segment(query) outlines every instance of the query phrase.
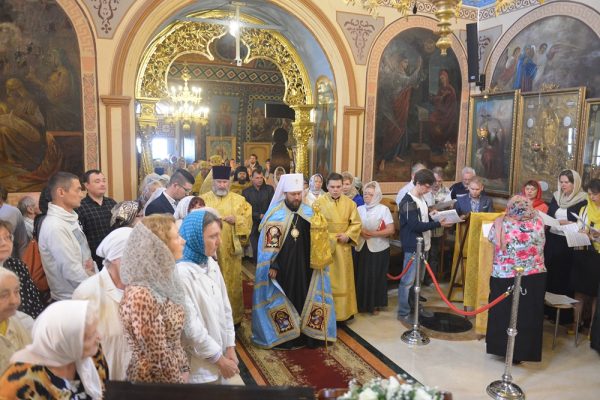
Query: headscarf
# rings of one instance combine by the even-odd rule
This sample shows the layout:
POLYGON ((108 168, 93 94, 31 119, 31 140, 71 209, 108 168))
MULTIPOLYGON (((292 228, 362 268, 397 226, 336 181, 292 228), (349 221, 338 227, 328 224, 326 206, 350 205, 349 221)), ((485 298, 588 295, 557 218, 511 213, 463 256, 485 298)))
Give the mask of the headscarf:
POLYGON ((355 178, 350 172, 346 171, 341 173, 343 181, 348 180, 350 181, 352 185, 350 191, 346 195, 348 198, 353 199, 359 194, 358 191, 355 186, 355 178))
POLYGON ((175 269, 175 259, 167 245, 147 227, 143 223, 139 223, 133 228, 122 257, 120 274, 122 282, 127 285, 133 285, 147 287, 160 303, 164 303, 168 299, 185 307, 185 300, 183 288, 175 269))
POLYGON ((532 200, 534 209, 541 205, 546 203, 542 200, 542 191, 543 193, 541 186, 538 181, 534 180, 530 181, 529 181, 523 186, 521 194, 525 197, 527 197, 525 194, 525 187, 528 186, 535 186, 537 190, 537 192, 536 197, 532 200))
POLYGON ((365 206, 367 209, 371 209, 380 204, 380 203, 382 199, 382 192, 379 183, 376 181, 372 181, 364 185, 363 191, 367 191, 365 190, 371 187, 374 189, 374 194, 370 203, 365 202, 365 206))
POLYGON ((567 196, 563 194, 560 188, 560 174, 558 180, 558 190, 554 194, 554 198, 557 202, 560 208, 568 208, 574 206, 574 205, 587 199, 587 194, 583 191, 581 189, 582 182, 579 174, 574 170, 562 170, 561 174, 566 171, 571 171, 574 179, 573 186, 573 190, 570 195, 567 196))
POLYGON ((315 187, 315 178, 318 177, 321 179, 321 184, 323 185, 326 182, 321 174, 317 173, 312 176, 311 177, 309 181, 309 190, 315 197, 319 197, 325 193, 322 189, 322 185, 321 187, 318 191, 315 187))
POLYGON ((277 187, 278 185, 279 179, 285 174, 286 174, 285 168, 281 167, 283 166, 279 166, 274 170, 273 174, 273 178, 274 186, 277 187), (277 175, 278 171, 281 171, 282 173, 282 174, 278 180, 277 175))
POLYGON ((79 300, 63 300, 51 304, 40 314, 33 325, 32 336, 32 343, 11 356, 11 362, 20 362, 51 367, 59 367, 75 362, 77 372, 86 393, 94 399, 102 399, 102 384, 94 363, 91 357, 82 358, 87 313, 92 311, 88 309, 89 301, 79 300))
POLYGON ((199 211, 191 213, 185 218, 180 229, 180 234, 186 241, 183 254, 183 258, 177 261, 187 261, 200 265, 207 264, 207 257, 205 253, 205 250, 203 234, 203 224, 205 215, 207 211, 203 209, 199 210, 199 211))
POLYGON ((117 224, 120 227, 130 226, 139 212, 140 206, 139 201, 125 201, 118 203, 112 208, 111 213, 112 214, 110 222, 110 226, 113 227, 117 224))
POLYGON ((274 205, 284 199, 285 193, 292 192, 302 192, 304 189, 304 179, 302 174, 298 173, 299 174, 286 174, 281 176, 276 188, 273 196, 271 201, 269 205, 269 209, 274 205))
POLYGON ((503 223, 505 220, 524 221, 536 218, 537 212, 533 207, 532 202, 524 196, 520 195, 515 195, 508 201, 506 211, 504 216, 499 217, 494 221, 496 238, 496 242, 501 247, 502 251, 506 251, 506 246, 507 244, 505 239, 503 223))
POLYGON ((144 215, 146 210, 146 209, 151 202, 152 202, 162 194, 167 189, 163 186, 156 188, 154 192, 152 194, 148 199, 144 206, 144 215))
POLYGON ((102 241, 96 250, 96 254, 100 257, 104 258, 103 263, 104 267, 106 267, 113 261, 121 258, 125 249, 127 241, 133 229, 129 227, 121 227, 109 233, 102 241))
POLYGON ((190 195, 185 197, 179 201, 175 210, 174 215, 175 219, 178 220, 182 220, 188 215, 188 211, 189 205, 191 201, 195 196, 190 195))

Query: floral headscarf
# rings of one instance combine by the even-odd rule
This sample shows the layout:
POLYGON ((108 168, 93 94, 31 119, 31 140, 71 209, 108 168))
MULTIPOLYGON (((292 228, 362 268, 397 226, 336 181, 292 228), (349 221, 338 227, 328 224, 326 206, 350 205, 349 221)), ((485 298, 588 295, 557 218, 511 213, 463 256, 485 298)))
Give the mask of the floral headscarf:
POLYGON ((131 225, 135 218, 138 214, 140 210, 140 205, 138 201, 124 201, 117 204, 112 208, 111 212, 112 216, 111 217, 110 224, 111 228, 115 229, 121 227, 126 227, 131 225))
POLYGON ((511 219, 515 221, 524 221, 532 219, 536 217, 537 211, 534 209, 531 201, 522 195, 514 195, 508 202, 505 215, 499 217, 494 221, 496 236, 496 241, 502 250, 506 252, 506 246, 507 244, 505 239, 503 223, 506 219, 511 219))

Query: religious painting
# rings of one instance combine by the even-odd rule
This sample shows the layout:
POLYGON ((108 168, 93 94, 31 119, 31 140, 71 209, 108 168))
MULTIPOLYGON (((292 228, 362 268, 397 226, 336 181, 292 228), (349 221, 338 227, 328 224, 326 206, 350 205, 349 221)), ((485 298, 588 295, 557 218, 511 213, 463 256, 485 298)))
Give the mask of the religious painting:
POLYGON ((220 155, 223 160, 232 159, 236 159, 236 136, 207 136, 206 141, 206 151, 209 156, 216 155, 220 155))
POLYGON ((600 179, 600 98, 586 100, 585 119, 583 137, 581 141, 583 145, 583 156, 581 159, 581 165, 579 169, 582 171, 582 183, 584 187, 593 179, 600 179))
POLYGON ((238 96, 225 96, 215 95, 211 97, 209 118, 210 136, 237 136, 238 130, 238 115, 240 111, 240 100, 238 96))
POLYGON ((54 1, 40 8, 39 3, 19 0, 6 0, 0 3, 0 182, 10 192, 40 191, 55 172, 61 170, 81 175, 84 167, 84 157, 81 94, 81 74, 80 57, 75 30, 62 8, 54 1))
POLYGON ((514 149, 514 135, 516 123, 516 111, 518 103, 519 90, 485 95, 471 96, 469 113, 470 117, 467 141, 467 164, 475 169, 477 176, 482 177, 486 192, 490 194, 506 196, 512 194, 512 172, 514 149))
POLYGON ((281 98, 275 98, 270 96, 260 95, 249 95, 249 105, 247 109, 247 113, 246 126, 247 134, 246 136, 248 141, 267 142, 272 140, 272 135, 274 130, 280 127, 289 130, 291 126, 291 120, 283 118, 265 118, 265 105, 274 103, 279 104, 283 104, 281 98))
POLYGON ((492 76, 491 87, 495 87, 499 90, 521 89, 522 92, 537 91, 543 90, 543 84, 558 84, 562 88, 587 86, 588 93, 592 96, 600 96, 600 75, 596 74, 600 67, 600 38, 590 27, 583 22, 570 16, 558 15, 540 19, 531 24, 520 32, 510 41, 496 65, 492 76))
POLYGON ((378 74, 374 150, 373 179, 382 182, 408 181, 410 177, 410 168, 415 163, 420 162, 431 168, 438 166, 444 168, 444 179, 453 179, 455 170, 461 94, 461 75, 458 60, 451 48, 446 56, 442 56, 434 44, 438 38, 433 31, 423 28, 410 28, 400 33, 388 43, 381 57, 378 74))
POLYGON ((255 154, 257 157, 258 163, 264 167, 266 160, 270 158, 271 152, 272 142, 245 142, 244 145, 244 160, 248 160, 251 154, 255 154))
POLYGON ((273 323, 279 335, 285 334, 287 332, 294 330, 295 328, 293 321, 288 309, 284 306, 278 308, 270 311, 270 315, 273 323))
POLYGON ((315 135, 313 141, 312 152, 312 169, 313 173, 319 173, 323 176, 327 176, 332 171, 333 161, 333 144, 335 124, 336 108, 335 94, 332 82, 327 77, 322 77, 317 80, 316 86, 317 90, 316 96, 315 119, 315 135))
POLYGON ((515 187, 520 187, 525 182, 531 179, 546 183, 549 189, 543 193, 543 199, 547 201, 551 200, 552 193, 557 190, 557 179, 559 172, 565 169, 577 169, 581 136, 579 127, 585 95, 585 87, 575 88, 536 93, 522 93, 519 105, 516 142, 514 183, 515 187))

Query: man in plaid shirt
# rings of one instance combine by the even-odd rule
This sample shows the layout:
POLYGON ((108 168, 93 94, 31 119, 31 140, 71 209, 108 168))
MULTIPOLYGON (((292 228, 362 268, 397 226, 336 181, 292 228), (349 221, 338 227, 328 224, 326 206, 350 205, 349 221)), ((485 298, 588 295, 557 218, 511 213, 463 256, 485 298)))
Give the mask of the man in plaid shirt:
POLYGON ((116 204, 115 200, 104 196, 107 186, 105 177, 100 170, 88 170, 83 176, 83 184, 87 191, 87 195, 81 202, 80 207, 75 210, 79 216, 79 220, 88 242, 94 262, 96 262, 98 269, 102 269, 102 258, 96 255, 96 250, 103 239, 107 236, 110 231, 111 210, 116 204))

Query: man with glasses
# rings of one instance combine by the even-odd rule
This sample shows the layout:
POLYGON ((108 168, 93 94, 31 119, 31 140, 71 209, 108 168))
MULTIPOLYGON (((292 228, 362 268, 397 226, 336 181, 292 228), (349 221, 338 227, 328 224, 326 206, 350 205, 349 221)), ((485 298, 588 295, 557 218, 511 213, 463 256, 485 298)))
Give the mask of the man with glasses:
POLYGON ((223 223, 221 234, 221 243, 217 250, 217 257, 225 283, 232 309, 234 324, 239 324, 244 314, 242 291, 242 265, 243 245, 247 245, 252 228, 252 208, 241 195, 231 192, 230 187, 230 180, 231 166, 212 166, 212 190, 201 195, 207 207, 212 207, 217 211, 223 223))
POLYGON ((163 193, 146 206, 145 215, 148 216, 154 214, 159 214, 164 213, 169 214, 173 214, 178 201, 190 194, 195 180, 191 173, 184 169, 177 169, 171 177, 169 183, 163 193))

